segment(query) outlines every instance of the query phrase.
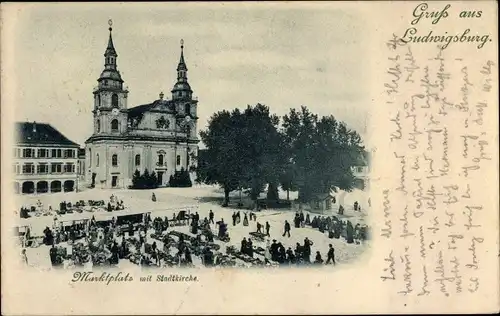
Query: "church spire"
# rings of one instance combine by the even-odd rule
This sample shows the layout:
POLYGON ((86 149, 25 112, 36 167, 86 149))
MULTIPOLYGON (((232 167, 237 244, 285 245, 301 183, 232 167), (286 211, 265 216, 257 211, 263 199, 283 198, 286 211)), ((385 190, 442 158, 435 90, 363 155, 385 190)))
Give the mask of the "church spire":
POLYGON ((108 44, 104 55, 105 57, 105 65, 106 69, 116 69, 116 61, 117 55, 116 51, 114 47, 112 36, 112 22, 111 18, 108 22, 109 28, 109 35, 108 44))
POLYGON ((109 29, 109 37, 107 46, 104 55, 105 59, 104 68, 99 79, 99 86, 103 88, 114 87, 119 87, 121 90, 123 81, 119 72, 117 68, 117 54, 113 43, 112 34, 112 27, 113 23, 111 19, 108 21, 109 29))
POLYGON ((181 44, 181 54, 179 63, 177 68, 178 76, 178 81, 187 81, 187 69, 188 71, 184 58, 183 50, 184 46, 184 41, 182 38, 180 42, 181 44))
POLYGON ((177 69, 177 82, 174 86, 172 93, 172 97, 174 100, 181 99, 192 99, 192 91, 187 81, 187 67, 184 58, 183 50, 184 48, 184 42, 181 38, 180 44, 181 42, 181 54, 179 62, 177 69))

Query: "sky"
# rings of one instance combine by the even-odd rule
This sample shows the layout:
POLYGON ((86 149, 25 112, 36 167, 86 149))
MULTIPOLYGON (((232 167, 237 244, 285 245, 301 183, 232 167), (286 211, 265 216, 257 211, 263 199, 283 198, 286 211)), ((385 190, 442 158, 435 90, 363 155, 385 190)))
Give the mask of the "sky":
POLYGON ((281 116, 303 105, 319 115, 333 115, 367 138, 365 125, 369 115, 368 89, 366 60, 368 44, 362 16, 352 8, 344 11, 322 5, 305 5, 298 3, 272 4, 154 3, 142 4, 53 3, 28 5, 18 11, 13 43, 15 72, 8 80, 15 80, 17 88, 13 97, 16 121, 33 121, 50 123, 70 139, 82 145, 92 132, 93 89, 104 66, 104 53, 108 39, 108 19, 113 20, 113 40, 118 56, 118 68, 129 90, 128 108, 157 100, 161 91, 171 98, 170 92, 176 80, 176 69, 180 54, 180 40, 184 38, 184 52, 188 70, 188 80, 198 100, 198 130, 205 129, 210 116, 218 110, 240 108, 259 103, 269 106, 272 112, 281 116))

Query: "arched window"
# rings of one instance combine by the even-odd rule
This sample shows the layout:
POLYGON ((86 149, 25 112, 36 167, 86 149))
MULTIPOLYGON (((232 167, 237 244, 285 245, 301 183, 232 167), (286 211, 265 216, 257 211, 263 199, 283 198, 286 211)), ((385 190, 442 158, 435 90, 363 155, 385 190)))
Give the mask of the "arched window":
POLYGON ((186 104, 185 107, 185 112, 186 114, 190 114, 191 113, 191 109, 190 104, 186 104))
POLYGON ((116 93, 112 95, 112 106, 113 108, 117 108, 119 107, 118 104, 118 96, 116 93))
POLYGON ((140 166, 141 162, 140 156, 138 153, 135 157, 135 166, 140 166))
POLYGON ((158 163, 161 167, 163 165, 164 161, 164 156, 163 154, 159 154, 158 157, 158 163))
POLYGON ((101 105, 101 97, 98 93, 97 98, 97 107, 100 107, 101 105))
POLYGON ((98 119, 96 123, 97 127, 97 131, 99 134, 100 130, 100 120, 98 119))
POLYGON ((111 131, 114 132, 118 132, 119 130, 119 123, 117 119, 113 119, 115 120, 112 120, 111 125, 111 131))
POLYGON ((181 160, 181 156, 179 155, 177 155, 176 160, 176 164, 179 165, 180 165, 181 160))
POLYGON ((112 159, 112 166, 117 166, 118 164, 118 156, 115 154, 113 154, 112 159))
POLYGON ((99 154, 96 154, 96 167, 99 167, 99 154))

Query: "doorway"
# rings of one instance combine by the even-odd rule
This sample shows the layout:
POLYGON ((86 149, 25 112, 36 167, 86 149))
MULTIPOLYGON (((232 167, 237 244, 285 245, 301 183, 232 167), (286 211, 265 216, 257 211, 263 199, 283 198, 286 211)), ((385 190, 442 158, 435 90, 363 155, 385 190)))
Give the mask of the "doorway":
POLYGON ((163 182, 163 176, 164 172, 161 171, 157 173, 157 177, 158 183, 157 181, 158 186, 162 186, 163 182))
POLYGON ((117 187, 118 176, 112 176, 112 181, 111 185, 113 188, 117 187))

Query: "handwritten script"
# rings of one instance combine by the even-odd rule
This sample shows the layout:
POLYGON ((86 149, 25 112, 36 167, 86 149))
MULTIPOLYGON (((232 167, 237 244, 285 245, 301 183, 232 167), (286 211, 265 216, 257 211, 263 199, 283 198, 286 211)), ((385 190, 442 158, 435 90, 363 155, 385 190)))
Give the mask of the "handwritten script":
MULTIPOLYGON (((386 121, 388 146, 384 150, 385 168, 389 168, 392 182, 386 186, 379 188, 381 216, 383 215, 377 236, 395 246, 386 249, 380 273, 380 282, 393 285, 398 295, 421 297, 431 295, 468 295, 478 292, 489 280, 482 278, 480 273, 486 254, 487 231, 485 227, 485 212, 496 207, 495 198, 483 193, 488 183, 483 180, 485 174, 496 172, 493 154, 496 150, 495 133, 488 124, 488 118, 485 113, 497 104, 491 102, 495 77, 496 65, 491 59, 478 60, 479 54, 473 56, 458 56, 459 52, 447 50, 437 44, 416 54, 418 44, 403 40, 395 35, 387 43, 387 53, 383 100, 390 113, 386 121)), ((447 17, 444 11, 440 18, 447 17)))

